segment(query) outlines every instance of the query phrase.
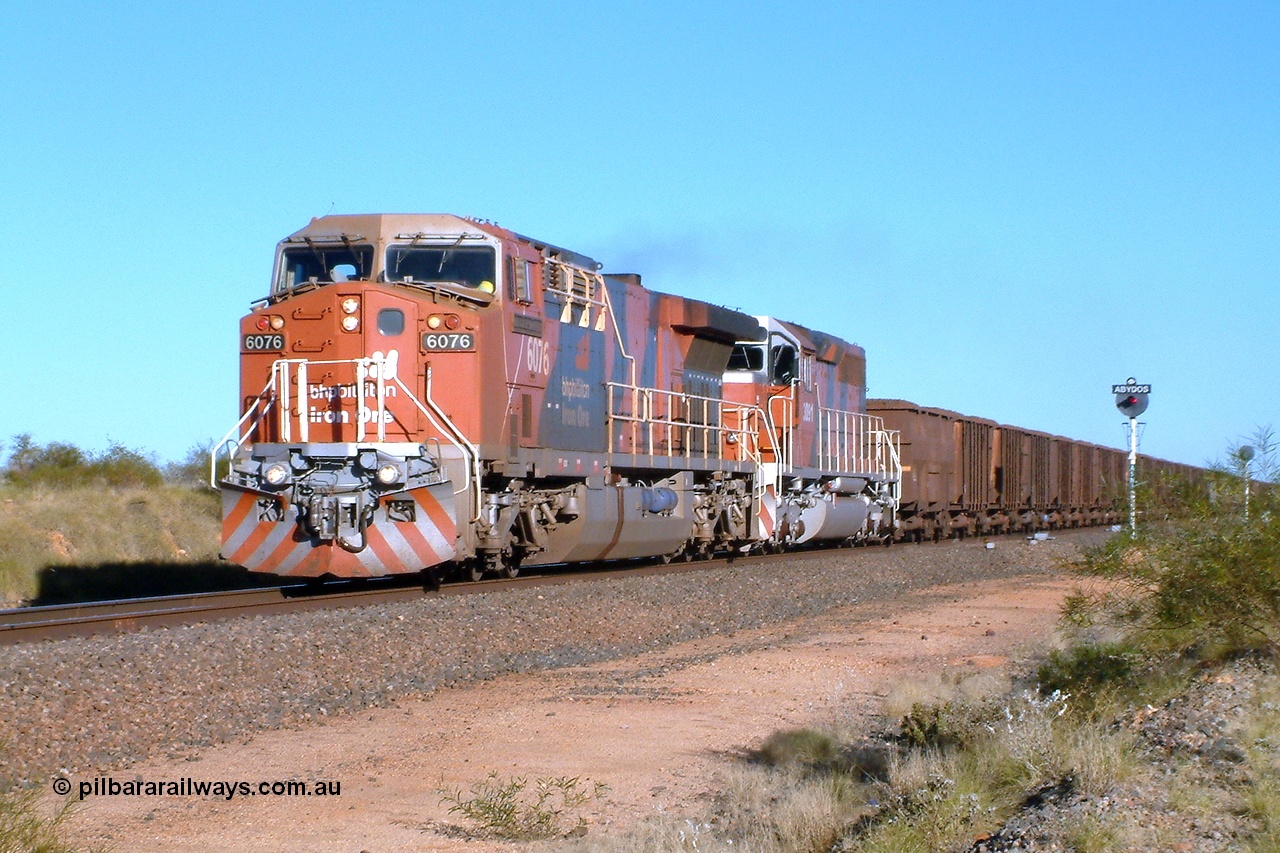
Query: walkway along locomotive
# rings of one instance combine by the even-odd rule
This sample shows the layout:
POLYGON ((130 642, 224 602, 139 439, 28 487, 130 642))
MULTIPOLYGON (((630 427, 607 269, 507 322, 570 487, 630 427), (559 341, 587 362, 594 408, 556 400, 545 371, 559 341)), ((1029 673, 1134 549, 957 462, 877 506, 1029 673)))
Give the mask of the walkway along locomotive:
POLYGON ((362 215, 321 217, 279 243, 271 291, 241 322, 241 418, 214 453, 229 455, 229 473, 223 479, 223 556, 252 571, 304 577, 365 577, 454 567, 471 576, 516 574, 522 566, 646 557, 693 558, 731 549, 770 548, 805 542, 892 541, 900 473, 896 434, 866 412, 864 351, 856 345, 796 325, 645 289, 637 275, 608 275, 590 258, 484 222, 447 215, 362 215))

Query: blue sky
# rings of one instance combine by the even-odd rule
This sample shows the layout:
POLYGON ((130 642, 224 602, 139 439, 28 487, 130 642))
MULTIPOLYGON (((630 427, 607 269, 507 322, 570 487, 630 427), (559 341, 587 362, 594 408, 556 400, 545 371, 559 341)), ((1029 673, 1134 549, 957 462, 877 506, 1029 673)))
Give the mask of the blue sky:
POLYGON ((12 258, 0 267, 8 324, 0 340, 0 439, 21 433, 102 450, 111 440, 171 459, 229 429, 236 415, 237 320, 267 288, 274 243, 315 216, 331 212, 447 212, 477 216, 595 257, 611 271, 640 272, 649 286, 831 331, 867 347, 870 391, 1120 448, 1127 439, 1109 387, 1131 375, 1154 386, 1142 451, 1199 465, 1260 425, 1280 423, 1280 68, 1278 3, 1021 2, 907 3, 243 3, 229 3, 21 4, 0 22, 0 220, 12 258))

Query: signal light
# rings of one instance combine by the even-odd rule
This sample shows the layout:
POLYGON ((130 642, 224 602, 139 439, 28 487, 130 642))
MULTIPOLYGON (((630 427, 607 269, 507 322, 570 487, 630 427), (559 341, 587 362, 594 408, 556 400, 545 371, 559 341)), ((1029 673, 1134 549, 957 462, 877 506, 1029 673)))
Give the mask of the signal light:
POLYGON ((1135 418, 1144 413, 1148 405, 1148 395, 1144 393, 1116 394, 1116 405, 1121 413, 1130 418, 1135 418))
POLYGON ((440 328, 443 322, 442 318, 438 315, 432 315, 428 316, 426 323, 429 328, 433 330, 440 328))
POLYGON ((1113 385, 1111 390, 1115 396, 1115 404, 1121 413, 1131 419, 1138 417, 1147 409, 1151 385, 1147 383, 1138 384, 1135 378, 1131 377, 1125 383, 1113 385))

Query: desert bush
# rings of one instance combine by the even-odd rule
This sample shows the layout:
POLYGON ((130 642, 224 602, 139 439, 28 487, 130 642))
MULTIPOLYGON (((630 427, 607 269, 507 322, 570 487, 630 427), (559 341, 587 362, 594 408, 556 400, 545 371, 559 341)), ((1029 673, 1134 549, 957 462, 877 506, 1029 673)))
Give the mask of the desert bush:
POLYGON ((957 700, 938 703, 915 703, 900 722, 901 739, 910 747, 921 749, 926 748, 943 750, 968 747, 980 736, 994 715, 994 709, 986 704, 957 700))
POLYGON ((487 778, 474 784, 465 792, 460 788, 443 788, 438 791, 442 804, 449 804, 449 813, 461 815, 474 823, 476 834, 514 840, 545 839, 563 837, 578 829, 586 829, 585 817, 578 816, 572 825, 568 823, 578 810, 607 793, 607 786, 574 777, 548 777, 535 780, 531 789, 527 777, 502 778, 493 771, 487 778))
POLYGON ((66 488, 84 485, 103 485, 116 488, 141 487, 154 487, 162 484, 163 476, 157 464, 146 455, 114 443, 105 451, 99 454, 88 453, 71 444, 52 442, 42 446, 32 441, 29 434, 15 436, 4 470, 6 482, 22 489, 38 486, 66 488))
MULTIPOLYGON (((182 460, 168 463, 163 468, 164 479, 170 484, 198 489, 210 489, 210 459, 215 442, 211 440, 190 446, 182 460)), ((219 479, 227 475, 229 468, 229 461, 224 455, 218 460, 216 474, 219 479)))
POLYGON ((1131 639, 1149 648, 1192 648, 1202 657, 1228 656, 1256 648, 1280 653, 1280 488, 1253 488, 1247 520, 1244 511, 1245 464, 1250 464, 1250 478, 1275 479, 1280 447, 1269 430, 1259 430, 1253 440, 1256 451, 1251 461, 1242 458, 1237 447, 1229 455, 1229 462, 1209 474, 1209 490, 1164 500, 1154 518, 1141 526, 1136 534, 1119 536, 1086 555, 1084 572, 1110 583, 1105 595, 1072 601, 1076 621, 1084 621, 1100 613, 1118 616, 1134 629, 1131 639))
POLYGON ((1130 647, 1122 643, 1102 643, 1084 642, 1062 650, 1053 650, 1037 670, 1037 681, 1042 693, 1052 693, 1056 691, 1073 692, 1097 689, 1104 685, 1123 684, 1132 679, 1136 655, 1130 647))
POLYGON ((754 754, 756 760, 769 765, 780 767, 806 766, 815 767, 831 765, 839 759, 841 752, 840 744, 833 735, 810 728, 777 731, 769 736, 754 754))

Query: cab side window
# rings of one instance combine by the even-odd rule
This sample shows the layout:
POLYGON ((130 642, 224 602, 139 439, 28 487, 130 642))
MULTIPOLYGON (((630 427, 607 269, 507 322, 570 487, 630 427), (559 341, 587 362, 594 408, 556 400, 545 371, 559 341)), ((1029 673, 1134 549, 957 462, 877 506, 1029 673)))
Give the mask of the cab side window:
POLYGON ((513 257, 508 259, 508 294, 510 299, 530 305, 533 301, 533 276, 530 262, 513 257))
POLYGON ((771 382, 776 385, 789 385, 797 378, 798 364, 797 353, 794 347, 787 344, 780 344, 772 347, 771 354, 771 382))

